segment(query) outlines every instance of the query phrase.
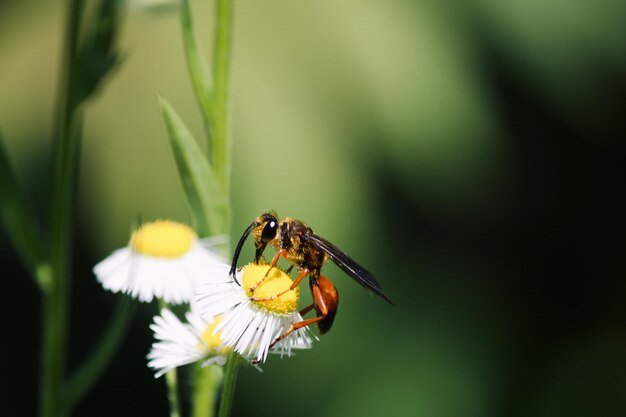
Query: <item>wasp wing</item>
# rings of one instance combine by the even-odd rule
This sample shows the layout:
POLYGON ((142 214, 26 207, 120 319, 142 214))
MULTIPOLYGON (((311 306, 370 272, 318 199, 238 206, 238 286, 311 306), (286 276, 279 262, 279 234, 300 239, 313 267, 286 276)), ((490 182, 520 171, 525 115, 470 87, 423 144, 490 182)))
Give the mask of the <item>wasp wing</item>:
POLYGON ((314 234, 308 234, 307 239, 313 246, 327 254, 330 259, 341 269, 347 274, 358 282, 362 286, 370 290, 382 298, 390 304, 395 305, 383 291, 381 286, 375 278, 373 274, 360 265, 344 252, 333 244, 321 237, 314 234))

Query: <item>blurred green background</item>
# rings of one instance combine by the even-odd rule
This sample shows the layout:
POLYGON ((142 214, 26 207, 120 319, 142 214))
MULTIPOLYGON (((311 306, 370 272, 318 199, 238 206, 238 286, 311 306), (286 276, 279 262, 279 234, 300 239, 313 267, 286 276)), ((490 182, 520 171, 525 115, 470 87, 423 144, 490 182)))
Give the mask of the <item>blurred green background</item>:
MULTIPOLYGON (((258 213, 270 209, 301 219, 373 271, 397 306, 393 308, 368 294, 332 265, 324 268, 339 288, 341 302, 333 330, 309 350, 289 359, 270 358, 261 373, 245 368, 239 374, 233 416, 266 415, 331 416, 626 416, 626 205, 622 202, 626 180, 626 23, 626 2, 571 0, 537 1, 267 0, 236 3, 233 81, 235 239, 258 213)), ((125 60, 87 109, 81 170, 71 331, 70 368, 85 356, 113 308, 115 296, 100 289, 90 267, 127 241, 130 226, 136 218, 189 220, 155 97, 166 96, 200 138, 201 121, 185 66, 178 17, 174 9, 143 10, 132 3, 125 16, 120 44, 125 60)), ((0 1, 0 126, 15 167, 43 213, 47 202, 47 158, 53 126, 65 3, 60 1, 0 1)), ((4 287, 0 410, 4 416, 35 415, 40 315, 38 293, 2 234, 0 244, 4 287)), ((112 367, 76 411, 76 415, 105 416, 168 415, 164 382, 153 378, 144 358, 153 339, 148 327, 157 306, 143 304, 112 367)), ((211 2, 192 1, 200 40, 208 46, 211 33, 211 2)))

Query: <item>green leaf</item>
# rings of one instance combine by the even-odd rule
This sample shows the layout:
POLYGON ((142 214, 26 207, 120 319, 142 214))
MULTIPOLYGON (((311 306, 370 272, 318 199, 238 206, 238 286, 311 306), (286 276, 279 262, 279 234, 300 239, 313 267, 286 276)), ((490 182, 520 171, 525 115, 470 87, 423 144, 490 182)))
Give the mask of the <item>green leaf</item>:
POLYGON ((32 207, 19 186, 17 179, 11 167, 3 146, 3 139, 0 134, 0 220, 13 246, 23 262, 42 290, 47 288, 50 278, 44 259, 40 236, 36 228, 32 207))
POLYGON ((172 149, 182 187, 194 220, 194 225, 199 234, 203 236, 228 233, 228 193, 218 181, 207 159, 202 152, 196 141, 182 120, 168 102, 164 98, 159 98, 160 107, 164 117, 170 144, 172 149))
POLYGON ((119 64, 121 60, 120 55, 116 50, 116 40, 120 31, 120 17, 122 4, 122 0, 101 0, 97 11, 89 22, 80 48, 77 52, 78 65, 81 69, 83 76, 80 81, 79 101, 86 100, 92 96, 106 78, 119 64))

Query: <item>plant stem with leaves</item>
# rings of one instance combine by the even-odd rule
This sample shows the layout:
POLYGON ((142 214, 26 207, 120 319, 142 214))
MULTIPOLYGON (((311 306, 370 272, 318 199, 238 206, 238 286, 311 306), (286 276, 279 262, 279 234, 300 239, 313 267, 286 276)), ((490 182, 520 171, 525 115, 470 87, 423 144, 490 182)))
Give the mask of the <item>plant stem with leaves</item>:
MULTIPOLYGON (((179 176, 192 217, 194 225, 200 236, 229 235, 232 213, 230 199, 231 175, 230 88, 230 71, 231 65, 234 1, 230 0, 216 0, 215 9, 212 69, 203 59, 194 35, 192 14, 188 0, 183 0, 181 4, 181 22, 186 60, 195 95, 201 110, 205 127, 206 154, 201 152, 199 143, 173 108, 165 99, 161 98, 160 103, 179 176)), ((193 417, 211 417, 215 411, 214 402, 223 374, 211 366, 204 368, 195 368, 194 374, 195 387, 193 399, 193 417)), ((220 416, 225 416, 230 407, 225 407, 225 399, 230 404, 238 359, 233 352, 225 372, 220 411, 220 416)))
POLYGON ((71 282, 70 262, 74 212, 74 201, 77 182, 79 151, 79 143, 83 119, 79 106, 76 79, 80 18, 83 12, 83 1, 73 0, 69 5, 63 77, 58 104, 57 131, 55 135, 52 180, 52 197, 50 221, 50 260, 53 279, 48 289, 43 293, 42 326, 43 348, 42 352, 41 397, 41 416, 48 417, 64 414, 60 408, 62 378, 64 377, 69 313, 69 290, 71 282))
POLYGON ((42 294, 42 330, 39 415, 43 417, 65 416, 71 414, 72 409, 102 373, 118 346, 126 328, 131 310, 126 302, 120 303, 117 312, 90 356, 81 364, 70 378, 66 377, 66 363, 72 263, 72 252, 75 212, 84 106, 117 62, 117 56, 113 48, 120 4, 119 0, 99 0, 93 14, 86 13, 85 0, 69 0, 67 6, 67 21, 63 53, 60 88, 58 93, 56 122, 51 163, 51 197, 48 215, 48 230, 45 235, 39 232, 30 201, 20 188, 3 148, 0 143, 0 199, 4 202, 0 207, 0 218, 9 238, 42 294))

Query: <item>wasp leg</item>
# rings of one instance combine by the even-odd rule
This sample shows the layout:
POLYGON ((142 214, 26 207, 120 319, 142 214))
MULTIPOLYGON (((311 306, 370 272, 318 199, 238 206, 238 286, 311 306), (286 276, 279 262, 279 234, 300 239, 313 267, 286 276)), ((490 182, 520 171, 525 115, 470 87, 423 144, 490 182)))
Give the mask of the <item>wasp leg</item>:
POLYGON ((250 290, 253 294, 257 287, 268 277, 270 270, 275 267, 277 263, 280 258, 280 256, 284 256, 286 254, 286 250, 281 248, 273 258, 267 271, 261 280, 254 285, 250 290))
POLYGON ((314 296, 316 310, 319 316, 321 311, 324 313, 324 320, 318 322, 318 329, 321 335, 328 332, 332 326, 337 311, 339 299, 337 290, 330 280, 323 276, 321 276, 315 281, 311 280, 309 285, 314 296), (316 292, 320 295, 315 296, 316 292))
POLYGON ((279 342, 290 335, 293 332, 299 329, 310 325, 320 321, 326 317, 323 315, 321 315, 314 318, 301 321, 292 325, 284 334, 280 336, 276 339, 270 345, 268 349, 271 349, 279 342))
MULTIPOLYGON (((324 320, 329 316, 334 317, 337 307, 336 289, 334 293, 335 294, 327 292, 327 288, 321 288, 317 282, 311 284, 311 290, 314 301, 312 305, 302 310, 304 313, 308 312, 311 308, 315 307, 318 315, 314 318, 305 320, 295 323, 283 334, 276 339, 270 344, 269 349, 273 348, 276 344, 288 336, 293 332, 299 329, 324 320)), ((325 279, 324 279, 324 286, 331 282, 325 279)), ((330 284, 333 289, 335 288, 330 284)))
MULTIPOLYGON (((298 276, 291 285, 289 289, 283 291, 270 297, 265 298, 261 298, 251 297, 250 300, 254 302, 263 302, 275 300, 284 294, 296 288, 301 281, 309 274, 309 270, 306 268, 302 268, 298 276)), ((253 291, 263 280, 262 280, 251 290, 253 291)))
MULTIPOLYGON (((323 320, 325 317, 323 314, 314 318, 301 321, 294 324, 283 334, 273 341, 267 349, 270 350, 279 342, 290 335, 290 334, 299 329, 323 320)), ((259 364, 259 360, 253 359, 249 362, 253 365, 259 364)), ((313 304, 305 309, 310 309, 315 305, 313 304)))
POLYGON ((314 308, 315 304, 313 302, 312 304, 306 307, 299 311, 299 313, 302 317, 303 316, 309 312, 310 310, 314 308))
MULTIPOLYGON (((305 314, 313 308, 317 310, 317 317, 292 324, 292 325, 287 331, 272 342, 267 350, 272 349, 275 345, 295 331, 310 325, 316 323, 320 326, 320 333, 324 333, 329 330, 337 310, 338 298, 336 289, 332 283, 321 275, 318 280, 312 281, 310 286, 314 301, 314 303, 300 311, 300 314, 305 314), (330 323, 327 322, 330 318, 330 323)), ((253 365, 258 364, 258 360, 254 359, 249 362, 253 365)))
POLYGON ((291 264, 285 272, 288 276, 290 274, 293 269, 294 265, 295 264, 291 264))

